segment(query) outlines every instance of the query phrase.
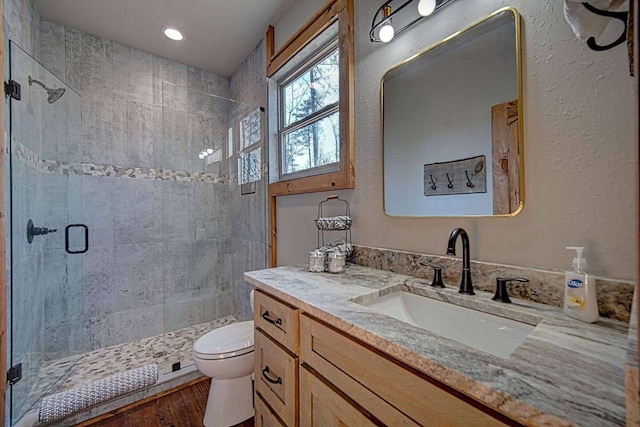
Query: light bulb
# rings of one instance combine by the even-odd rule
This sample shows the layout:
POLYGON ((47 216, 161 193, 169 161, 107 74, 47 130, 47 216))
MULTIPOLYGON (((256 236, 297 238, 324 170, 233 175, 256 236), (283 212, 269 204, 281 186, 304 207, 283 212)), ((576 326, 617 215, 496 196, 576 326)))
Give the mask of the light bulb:
POLYGON ((202 152, 201 154, 200 152, 199 157, 200 159, 204 159, 205 157, 202 152))
POLYGON ((212 154, 213 154, 214 150, 210 148, 209 147, 206 151, 209 155, 212 154))
POLYGON ((184 39, 184 36, 182 32, 175 28, 167 27, 163 29, 163 31, 164 35, 169 38, 176 41, 180 41, 184 39))
POLYGON ((393 27, 389 20, 389 22, 380 28, 379 35, 380 41, 385 42, 385 43, 390 41, 394 38, 395 31, 393 27))
POLYGON ((428 16, 433 13, 436 7, 436 0, 420 0, 418 4, 418 13, 422 16, 428 16))

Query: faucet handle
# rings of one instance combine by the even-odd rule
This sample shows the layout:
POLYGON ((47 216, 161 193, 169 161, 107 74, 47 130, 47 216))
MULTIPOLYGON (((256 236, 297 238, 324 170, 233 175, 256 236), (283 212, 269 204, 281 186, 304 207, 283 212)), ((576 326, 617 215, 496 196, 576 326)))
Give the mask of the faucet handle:
POLYGON ((509 282, 520 282, 524 283, 529 281, 528 279, 520 277, 513 278, 509 278, 498 277, 496 280, 496 291, 494 297, 491 299, 494 301, 498 301, 506 303, 511 303, 507 290, 506 285, 509 282))
POLYGON ((426 261, 424 262, 420 262, 420 265, 425 266, 431 267, 434 271, 434 277, 432 281, 431 286, 437 288, 445 288, 442 277, 442 267, 440 267, 430 262, 426 261))

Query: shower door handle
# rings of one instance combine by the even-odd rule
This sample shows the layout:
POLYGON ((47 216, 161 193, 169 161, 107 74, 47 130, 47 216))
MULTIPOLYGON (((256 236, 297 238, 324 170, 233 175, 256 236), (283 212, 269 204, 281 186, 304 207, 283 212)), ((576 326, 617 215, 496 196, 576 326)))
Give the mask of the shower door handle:
POLYGON ((65 251, 70 254, 82 254, 87 252, 89 247, 89 230, 87 226, 83 224, 69 224, 65 229, 65 251), (69 232, 73 228, 83 228, 84 232, 84 248, 78 251, 74 251, 70 249, 70 245, 69 232))

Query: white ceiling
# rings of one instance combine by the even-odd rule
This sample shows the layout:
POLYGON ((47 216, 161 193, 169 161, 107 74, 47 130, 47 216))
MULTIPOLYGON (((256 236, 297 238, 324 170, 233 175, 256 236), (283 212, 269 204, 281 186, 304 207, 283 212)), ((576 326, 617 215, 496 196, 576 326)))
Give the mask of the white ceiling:
POLYGON ((294 0, 35 0, 41 18, 64 25, 135 48, 228 77, 232 74, 265 35, 268 25, 274 23, 294 0), (168 26, 179 28, 186 35, 182 42, 171 41, 162 34, 162 29, 168 26))

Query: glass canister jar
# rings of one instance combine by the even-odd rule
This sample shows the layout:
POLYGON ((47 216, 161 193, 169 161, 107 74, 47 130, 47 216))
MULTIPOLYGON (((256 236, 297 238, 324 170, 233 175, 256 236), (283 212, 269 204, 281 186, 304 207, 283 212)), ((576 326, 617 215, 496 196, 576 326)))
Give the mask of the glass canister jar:
POLYGON ((309 252, 309 272, 323 272, 325 268, 325 262, 326 254, 318 249, 309 252))
POLYGON ((328 254, 328 271, 331 273, 344 273, 346 268, 346 253, 339 251, 335 251, 328 254))

